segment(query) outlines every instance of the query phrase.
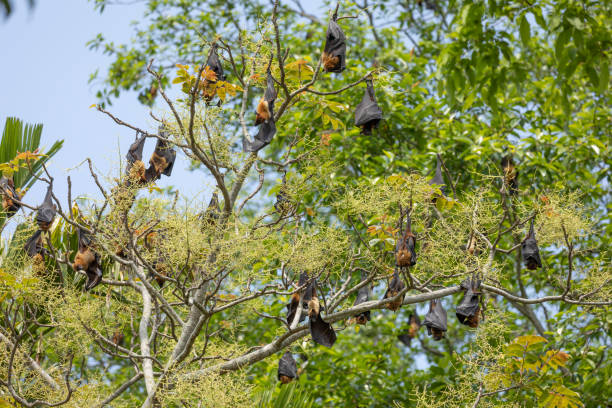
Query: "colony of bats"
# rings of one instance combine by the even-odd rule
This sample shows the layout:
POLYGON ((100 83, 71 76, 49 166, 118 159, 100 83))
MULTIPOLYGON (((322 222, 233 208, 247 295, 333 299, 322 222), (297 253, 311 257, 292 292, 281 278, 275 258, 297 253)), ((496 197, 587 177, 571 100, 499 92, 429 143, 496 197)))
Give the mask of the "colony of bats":
MULTIPOLYGON (((297 288, 287 306, 286 323, 291 328, 307 319, 312 341, 330 348, 337 339, 332 325, 326 322, 322 314, 325 310, 317 294, 319 287, 315 278, 301 272, 297 288)), ((176 151, 170 146, 167 129, 162 124, 148 168, 142 159, 146 136, 137 134, 136 139, 128 150, 125 182, 126 186, 143 186, 159 179, 162 175, 170 176, 176 159, 176 151)), ((412 208, 403 210, 400 205, 399 230, 394 251, 395 269, 383 298, 388 300, 387 309, 397 311, 402 306, 406 288, 405 273, 417 263, 417 238, 412 230, 411 219, 412 208)), ((256 107, 255 125, 259 127, 253 142, 245 140, 242 148, 248 152, 256 152, 269 144, 276 133, 274 106, 276 97, 275 82, 268 65, 266 76, 266 88, 256 107)), ((57 210, 53 202, 52 185, 49 186, 43 201, 38 207, 35 217, 38 229, 25 243, 24 251, 33 261, 33 269, 39 273, 45 270, 45 260, 51 252, 43 246, 43 235, 47 234, 57 215, 57 210)), ((103 273, 101 259, 93 236, 85 230, 78 228, 78 250, 74 257, 72 268, 76 271, 82 271, 86 274, 85 290, 90 291, 102 282, 103 273)), ((410 314, 408 330, 397 336, 406 346, 416 337, 421 326, 426 326, 428 333, 435 340, 442 340, 447 330, 447 315, 439 299, 431 300, 423 323, 415 313, 410 314)), ((325 72, 340 73, 346 69, 346 36, 337 21, 335 12, 328 25, 321 65, 325 72)), ((481 280, 474 276, 460 284, 465 294, 455 310, 459 323, 476 328, 483 313, 482 306, 481 280)), ((383 118, 382 111, 377 102, 372 78, 367 76, 365 92, 355 111, 355 124, 365 134, 370 134, 383 118)), ((225 81, 224 71, 217 52, 217 47, 213 44, 207 60, 207 75, 201 86, 202 97, 207 105, 216 97, 216 81, 225 81)), ((0 188, 3 214, 9 219, 21 208, 21 199, 11 177, 0 177, 0 188)), ((522 243, 523 260, 528 270, 542 267, 532 218, 529 232, 522 243)), ((518 171, 510 155, 501 160, 505 188, 511 196, 518 194, 518 171)), ((278 379, 283 385, 298 377, 297 365, 291 353, 286 351, 278 363, 278 379)), ((218 196, 215 191, 206 210, 200 217, 203 227, 214 227, 221 215, 218 196)), ((441 169, 441 161, 438 155, 434 176, 429 183, 436 189, 430 198, 434 204, 445 195, 445 184, 441 169)), ((153 277, 161 288, 169 269, 162 254, 160 250, 152 265, 158 273, 153 277)), ((279 215, 286 213, 292 204, 286 190, 284 178, 274 206, 279 215)), ((358 305, 371 300, 371 284, 360 286, 353 305, 358 305)), ((164 232, 151 230, 146 235, 144 241, 147 248, 154 251, 164 232)), ((477 239, 472 231, 466 245, 460 247, 472 255, 478 255, 477 239)), ((349 323, 364 325, 372 318, 369 310, 349 318, 349 323)), ((117 345, 122 341, 123 335, 117 331, 117 345)), ((123 248, 116 253, 123 254, 123 248)), ((367 279, 363 273, 362 282, 367 279)))

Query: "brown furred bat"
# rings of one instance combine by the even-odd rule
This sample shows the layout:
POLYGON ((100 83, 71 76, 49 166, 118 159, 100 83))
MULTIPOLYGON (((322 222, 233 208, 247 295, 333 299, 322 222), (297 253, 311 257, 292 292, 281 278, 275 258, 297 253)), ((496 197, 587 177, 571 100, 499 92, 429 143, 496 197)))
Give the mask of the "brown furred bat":
POLYGON ((84 229, 78 228, 78 238, 79 248, 73 263, 73 269, 76 271, 85 271, 87 278, 85 289, 88 291, 94 288, 101 282, 103 273, 101 269, 101 260, 99 254, 93 250, 91 236, 84 229))
POLYGON ((480 289, 481 281, 474 276, 470 279, 467 279, 461 284, 461 288, 465 290, 464 296, 456 309, 456 315, 460 323, 468 326, 474 328, 478 327, 480 316, 480 302, 482 293, 480 289))
POLYGON ((427 327, 428 333, 433 339, 437 341, 441 340, 444 336, 447 329, 447 316, 446 312, 442 307, 440 299, 432 299, 430 302, 430 307, 423 324, 427 327))
MULTIPOLYGON (((398 271, 398 267, 396 267, 392 278, 384 295, 384 299, 396 297, 401 291, 403 291, 406 285, 405 284, 399 275, 398 271)), ((395 300, 388 304, 386 308, 393 311, 397 311, 401 306, 403 302, 405 295, 401 295, 395 300)))
POLYGON ((21 198, 15 189, 13 179, 3 176, 0 179, 0 194, 2 197, 2 210, 6 215, 7 219, 11 217, 21 208, 21 205, 14 200, 21 201, 21 198))
POLYGON ((287 384, 294 380, 294 379, 298 377, 297 363, 290 352, 286 351, 283 355, 279 361, 277 375, 279 381, 283 384, 287 384))
MULTIPOLYGON (((411 210, 406 213, 406 224, 405 231, 402 232, 403 213, 400 216, 400 237, 397 242, 395 250, 396 264, 399 268, 415 266, 417 258, 415 250, 416 242, 416 238, 411 229, 411 210)), ((401 213, 401 207, 399 212, 401 213)))
POLYGON ((127 163, 126 173, 128 174, 127 183, 128 187, 132 183, 143 183, 147 181, 145 175, 145 165, 142 160, 143 150, 146 139, 145 135, 139 138, 140 133, 137 133, 135 141, 130 147, 126 155, 127 163))
POLYGON ((321 308, 316 292, 316 279, 313 279, 307 287, 301 302, 307 305, 308 309, 309 323, 310 330, 313 341, 326 347, 332 347, 336 340, 336 334, 332 325, 324 321, 320 314, 321 308))
POLYGON ((340 26, 337 23, 337 15, 335 12, 328 25, 326 36, 326 40, 322 57, 322 61, 323 69, 327 72, 341 73, 346 67, 346 38, 344 33, 340 26))
POLYGON ((511 154, 504 156, 501 160, 501 166, 503 170, 504 174, 504 182, 510 195, 515 197, 518 193, 518 180, 519 170, 515 167, 512 156, 511 154))
POLYGON ((410 346, 411 340, 417 337, 418 331, 421 326, 421 322, 416 312, 410 314, 409 319, 409 325, 408 330, 398 336, 398 339, 407 346, 410 346))

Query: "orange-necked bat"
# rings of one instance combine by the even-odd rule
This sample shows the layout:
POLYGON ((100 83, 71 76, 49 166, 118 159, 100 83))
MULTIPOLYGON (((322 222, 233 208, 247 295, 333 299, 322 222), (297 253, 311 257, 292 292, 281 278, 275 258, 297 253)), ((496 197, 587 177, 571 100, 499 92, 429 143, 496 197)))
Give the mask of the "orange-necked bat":
POLYGON ((158 275, 153 274, 155 280, 158 284, 160 288, 163 288, 165 281, 164 277, 168 276, 168 271, 169 273, 167 262, 164 260, 158 247, 160 239, 164 239, 164 235, 162 233, 155 231, 151 231, 146 234, 144 241, 145 246, 148 250, 152 251, 156 251, 157 255, 156 259, 152 263, 153 268, 154 268, 158 275))
POLYGON ((42 204, 39 206, 38 211, 36 216, 36 220, 41 230, 46 231, 49 229, 55 218, 57 210, 55 206, 52 201, 52 188, 49 184, 45 198, 42 204))
POLYGON ((512 155, 505 155, 501 160, 501 166, 503 170, 504 174, 504 182, 508 190, 509 194, 514 196, 518 194, 518 179, 519 171, 515 166, 513 160, 512 155))
MULTIPOLYGON (((371 288, 369 283, 358 290, 357 296, 355 300, 353 305, 355 306, 370 300, 370 296, 371 288)), ((355 316, 354 317, 356 323, 361 325, 365 325, 369 321, 371 316, 369 310, 361 313, 355 316)), ((362 281, 368 277, 364 274, 362 274, 362 281)))
POLYGON ((14 184, 12 177, 8 178, 4 176, 0 178, 0 194, 2 197, 2 210, 6 215, 7 219, 8 218, 12 217, 20 208, 22 206, 13 200, 21 201, 21 197, 17 193, 15 189, 14 184))
POLYGON ((326 347, 332 347, 336 340, 336 334, 331 324, 324 321, 320 314, 321 308, 316 292, 316 279, 313 279, 308 286, 303 296, 302 303, 307 305, 308 309, 309 322, 309 326, 312 339, 317 343, 326 347))
POLYGON ((101 282, 103 273, 101 267, 101 260, 99 254, 93 250, 92 245, 93 243, 90 234, 80 228, 78 230, 78 238, 79 248, 73 263, 73 269, 76 271, 85 271, 87 278, 85 289, 88 291, 94 288, 101 282))
POLYGON ((525 238, 522 243, 522 254, 523 260, 525 264, 529 270, 534 270, 542 267, 537 241, 535 236, 534 225, 534 219, 532 218, 531 220, 529 232, 525 238))
MULTIPOLYGON (((405 284, 399 275, 397 266, 396 267, 392 278, 384 295, 384 299, 396 297, 405 287, 405 284)), ((402 304, 404 299, 404 294, 387 305, 387 309, 394 311, 396 311, 400 308, 402 304)))
POLYGON ((475 328, 478 326, 480 317, 480 298, 482 293, 480 289, 481 281, 474 276, 470 279, 466 279, 461 285, 461 288, 465 290, 464 296, 456 309, 456 315, 460 323, 475 328))
POLYGON ((112 341, 116 346, 122 346, 124 341, 124 335, 120 329, 116 329, 113 334, 112 341))
MULTIPOLYGON (((429 182, 430 185, 438 187, 442 195, 445 196, 445 184, 442 175, 441 167, 442 163, 440 158, 438 155, 436 163, 436 168, 434 176, 429 182)), ((435 202, 438 196, 436 192, 432 201, 435 202)))
POLYGON ((417 337, 418 331, 421 326, 421 322, 416 312, 410 314, 409 319, 409 326, 407 331, 399 335, 398 339, 407 346, 410 346, 411 340, 417 337))
POLYGON ((283 354, 283 355, 279 361, 278 368, 277 376, 279 381, 283 384, 288 384, 298 376, 297 371, 297 364, 291 353, 288 351, 283 354))
POLYGON ((256 118, 255 124, 259 125, 258 132, 255 136, 252 142, 247 138, 243 138, 243 150, 246 152, 254 152, 258 151, 269 144, 272 140, 277 131, 274 118, 274 104, 277 94, 274 85, 274 80, 269 69, 267 72, 266 89, 263 97, 260 101, 257 107, 256 118))
POLYGON ((322 64, 325 71, 328 72, 341 73, 346 67, 346 40, 344 32, 337 23, 337 14, 334 14, 328 25, 326 36, 326 40, 322 57, 322 64))
POLYGON ((145 175, 148 181, 153 181, 159 179, 162 175, 171 176, 172 171, 176 158, 176 151, 170 146, 166 140, 168 137, 168 133, 163 124, 159 129, 160 136, 165 139, 158 138, 155 149, 150 160, 150 167, 146 170, 145 175))
POLYGON ((27 240, 24 246, 24 249, 27 254, 33 261, 33 270, 37 272, 41 272, 45 270, 44 260, 47 252, 43 245, 42 234, 42 230, 39 229, 27 240))
POLYGON ((461 249, 465 251, 469 254, 471 255, 478 256, 482 253, 481 249, 478 246, 478 241, 474 232, 472 232, 469 237, 466 245, 461 245, 461 249))
MULTIPOLYGON (((303 289, 294 292, 291 297, 290 303, 286 305, 287 311, 287 325, 290 326, 293 321, 298 308, 301 304, 301 293, 305 290, 303 289)), ((308 273, 302 272, 299 277, 298 286, 301 287, 305 285, 308 281, 308 273)), ((304 321, 306 317, 306 313, 301 313, 299 322, 304 321)))
POLYGON ((145 171, 145 165, 142 159, 144 146, 146 139, 145 135, 139 138, 139 133, 137 133, 135 142, 130 147, 127 154, 126 153, 127 165, 126 172, 128 176, 127 184, 129 185, 133 182, 135 183, 146 182, 145 171))
POLYGON ((416 238, 411 229, 411 210, 406 213, 406 226, 404 231, 402 231, 403 214, 400 214, 400 236, 397 242, 395 250, 396 264, 399 268, 415 266, 417 258, 415 250, 416 242, 416 238))
POLYGON ((369 76, 366 80, 366 90, 359 105, 356 107, 355 114, 355 125, 362 129, 362 134, 367 135, 371 134, 372 130, 378 127, 379 123, 382 118, 382 111, 377 103, 372 80, 369 76))
POLYGON ((220 61, 219 57, 217 53, 217 45, 213 44, 210 51, 206 64, 206 65, 214 74, 214 78, 205 78, 202 85, 203 92, 203 96, 207 104, 215 97, 216 93, 216 87, 215 85, 217 81, 225 81, 225 77, 223 67, 220 61))
POLYGON ((429 335, 434 337, 432 338, 437 341, 441 340, 444 336, 447 329, 447 316, 446 312, 442 307, 440 299, 434 299, 430 301, 430 305, 429 310, 424 320, 424 324, 427 328, 429 335))

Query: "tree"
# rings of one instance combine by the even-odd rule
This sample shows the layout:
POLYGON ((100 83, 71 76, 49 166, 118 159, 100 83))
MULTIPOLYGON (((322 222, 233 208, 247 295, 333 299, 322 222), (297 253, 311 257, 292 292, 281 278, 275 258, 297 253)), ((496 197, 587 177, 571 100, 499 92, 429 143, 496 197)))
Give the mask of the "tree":
MULTIPOLYGON (((470 85, 462 87, 444 82, 463 74, 463 57, 486 62, 493 47, 504 48, 492 31, 474 41, 484 14, 501 19, 518 12, 509 3, 502 6, 465 3, 449 24, 448 4, 434 3, 434 22, 424 22, 418 46, 426 53, 439 53, 439 67, 394 39, 398 28, 377 29, 371 7, 340 8, 338 20, 350 40, 348 69, 332 78, 321 69, 320 49, 296 38, 295 13, 276 2, 271 10, 245 2, 243 10, 248 23, 260 12, 258 27, 208 38, 207 42, 184 41, 193 60, 180 60, 174 75, 150 59, 144 68, 168 110, 156 133, 127 122, 101 104, 96 109, 137 134, 126 169, 109 187, 92 171, 92 177, 105 200, 100 204, 70 202, 65 212, 57 196, 58 220, 45 235, 45 268, 40 268, 18 250, 35 229, 32 225, 13 238, 11 254, 3 259, 3 343, 1 380, 5 397, 27 406, 42 405, 37 400, 76 406, 238 406, 254 404, 253 387, 268 389, 279 357, 288 349, 299 355, 300 387, 318 406, 510 405, 529 400, 550 406, 605 405, 605 380, 611 289, 605 218, 593 219, 609 201, 598 184, 580 193, 583 174, 562 162, 544 163, 543 157, 560 153, 545 137, 577 139, 576 123, 593 121, 587 139, 599 149, 575 150, 575 161, 592 169, 606 169, 604 113, 589 104, 584 77, 561 79, 578 83, 566 91, 579 102, 569 124, 560 101, 540 91, 502 64, 484 65, 470 85), (484 280, 477 291, 485 319, 475 331, 462 328, 450 312, 445 340, 436 344, 421 331, 410 343, 410 352, 398 347, 396 337, 408 328, 408 306, 438 300, 446 310, 453 310, 472 277, 484 280), (205 205, 156 195, 154 181, 171 171, 174 159, 175 148, 213 177, 218 198, 205 205), (249 125, 256 103, 265 93, 269 77, 278 93, 272 116, 278 132, 267 149, 248 153, 254 130, 249 125), (395 278, 404 282, 395 296, 382 298, 395 269, 395 249, 408 214, 417 240, 417 265, 403 268, 395 278), (362 135, 353 125, 352 113, 371 79, 385 119, 373 135, 362 135), (532 222, 544 268, 526 269, 523 260, 523 243, 532 222), (334 324, 339 339, 329 350, 312 343, 312 325, 334 324), (496 163, 512 150, 519 175, 518 194, 511 189, 514 170, 496 163), (157 148, 148 168, 142 161, 141 144, 156 139, 157 148), (428 371, 415 370, 411 353, 420 351, 433 364, 428 371), (348 321, 367 311, 372 319, 358 333, 348 321), (180 85, 183 94, 172 101, 165 92, 170 81, 180 85), (529 136, 541 127, 567 124, 542 138, 529 136), (436 151, 442 185, 429 183, 436 151), (357 293, 373 284, 377 287, 367 301, 355 304, 357 293), (380 311, 401 298, 404 306, 395 314, 380 311), (450 31, 457 41, 433 43, 436 36, 450 31), (226 76, 217 69, 214 53, 220 53, 226 76), (89 254, 85 268, 71 266, 89 254), (425 82, 439 68, 437 84, 425 82), (95 287, 97 270, 103 270, 102 282, 95 287), (592 360, 591 378, 581 377, 592 360), (516 106, 535 106, 533 115, 516 106), (308 310, 299 307, 303 299, 310 299, 308 310), (533 152, 544 145, 550 150, 537 155, 533 152), (372 26, 362 26, 363 12, 372 26), (82 292, 84 278, 92 289, 82 292)), ((214 29, 233 19, 225 7, 206 7, 223 16, 207 20, 214 29)), ((534 38, 534 56, 526 55, 526 66, 533 67, 547 52, 534 38)), ((177 3, 184 17, 211 3, 177 3)), ((531 44, 520 17, 521 44, 531 44)), ((546 18, 566 11, 546 8, 546 18)), ((160 22, 169 23, 173 16, 161 13, 160 22)), ((135 83, 131 75, 117 75, 128 83, 135 83)), ((152 35, 167 33, 168 24, 152 35)), ((406 13, 420 13, 408 4, 406 13)))

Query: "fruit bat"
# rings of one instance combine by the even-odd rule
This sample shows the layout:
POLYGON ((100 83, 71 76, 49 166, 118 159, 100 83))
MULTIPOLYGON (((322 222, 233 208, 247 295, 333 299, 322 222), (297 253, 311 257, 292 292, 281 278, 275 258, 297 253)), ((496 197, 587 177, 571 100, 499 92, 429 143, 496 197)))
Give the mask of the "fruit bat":
POLYGON ((256 116, 256 125, 259 125, 259 129, 252 142, 245 138, 243 140, 243 150, 246 152, 254 152, 258 151, 270 143, 276 133, 276 129, 274 117, 274 104, 277 94, 274 85, 274 81, 271 75, 270 70, 267 73, 267 87, 263 97, 258 104, 256 116))
POLYGON ((49 184, 45 198, 43 202, 39 207, 36 217, 36 220, 41 230, 46 231, 48 230, 53 222, 56 215, 56 208, 52 201, 52 188, 49 184))
POLYGON ((482 251, 478 248, 478 241, 475 234, 472 232, 470 236, 466 245, 461 245, 461 249, 467 252, 468 254, 476 256, 480 255, 482 251))
MULTIPOLYGON (((292 294, 290 303, 286 305, 287 311, 287 323, 290 327, 293 321, 298 308, 300 306, 300 302, 301 296, 299 290, 292 294)), ((304 286, 308 280, 308 274, 303 271, 300 275, 298 285, 300 287, 304 286)), ((304 321, 306 317, 305 313, 301 313, 299 322, 304 321)), ((301 289, 302 291, 305 289, 301 289)))
POLYGON ((403 221, 403 213, 400 217, 400 237, 397 241, 395 250, 396 264, 399 268, 414 266, 416 263, 417 258, 415 250, 416 238, 411 229, 411 222, 410 211, 406 215, 406 229, 402 233, 401 225, 403 221))
POLYGON ((213 99, 216 94, 216 87, 215 85, 217 81, 224 81, 225 79, 223 68, 217 53, 217 45, 213 44, 209 55, 207 60, 206 65, 214 74, 214 79, 209 78, 205 78, 202 84, 203 94, 205 101, 208 103, 213 99))
MULTIPOLYGON (((390 282, 387 290, 384 295, 384 299, 396 297, 405 287, 405 284, 399 275, 397 266, 390 282)), ((396 311, 400 308, 402 304, 404 299, 404 294, 397 299, 393 301, 387 305, 387 309, 394 311, 396 311)))
MULTIPOLYGON (((158 138, 156 146, 149 162, 151 166, 147 170, 147 181, 153 181, 159 179, 163 173, 163 175, 170 176, 176 159, 176 151, 170 147, 166 141, 160 138, 158 138)), ((159 134, 167 140, 167 133, 163 125, 159 127, 159 134)))
POLYGON ((210 226, 214 226, 217 222, 221 215, 221 211, 217 192, 216 190, 213 194, 206 210, 200 217, 204 224, 210 226))
POLYGON ((416 313, 410 314, 409 319, 409 327, 407 331, 399 335, 398 334, 398 339, 407 346, 410 346, 411 340, 417 337, 418 331, 421 326, 421 322, 417 314, 416 313))
POLYGON ((116 346, 122 346, 124 341, 124 334, 118 329, 116 330, 115 330, 113 334, 112 341, 116 346))
POLYGON ((14 187, 14 183, 12 178, 3 177, 0 178, 0 195, 2 195, 2 210, 6 215, 7 219, 11 217, 18 211, 21 206, 20 204, 16 203, 13 199, 20 201, 21 197, 17 193, 14 187))
POLYGON ((157 258, 152 263, 153 268, 157 271, 157 275, 153 274, 155 279, 158 284, 160 288, 163 288, 165 281, 164 277, 168 275, 168 268, 166 263, 157 248, 159 244, 159 240, 165 238, 162 234, 155 231, 151 231, 146 234, 144 242, 146 248, 149 250, 153 251, 153 250, 157 251, 157 258))
POLYGON ((288 351, 283 354, 283 355, 279 361, 278 368, 278 380, 283 384, 287 384, 297 377, 297 364, 291 353, 288 351))
POLYGON ((510 195, 514 195, 518 194, 518 177, 519 173, 515 166, 511 155, 507 155, 501 159, 501 166, 503 170, 504 174, 504 182, 507 188, 510 195))
POLYGON ((534 219, 532 218, 530 225, 529 233, 523 241, 522 244, 522 256, 526 266, 530 270, 534 270, 542 267, 541 258, 540 260, 539 250, 535 236, 534 225, 534 219))
POLYGON ((466 279, 461 285, 461 288, 465 290, 464 296, 456 309, 456 315, 460 323, 468 326, 474 328, 478 327, 480 314, 480 298, 482 293, 480 289, 481 280, 474 277, 466 279))
POLYGON ((42 234, 43 231, 39 229, 27 240, 24 246, 24 249, 27 254, 33 261, 33 270, 37 272, 41 272, 45 270, 44 260, 47 253, 46 249, 43 247, 42 234))
MULTIPOLYGON (((429 185, 436 186, 438 187, 443 197, 444 195, 445 197, 445 185, 444 180, 442 176, 441 167, 442 161, 441 163, 440 157, 437 157, 436 168, 434 176, 429 182, 429 185)), ((435 198, 433 200, 435 203, 435 198)))
POLYGON ((430 301, 430 307, 423 324, 427 327, 428 333, 433 339, 437 341, 441 340, 444 336, 444 334, 447 330, 447 318, 446 311, 442 307, 440 299, 434 299, 430 301))
POLYGON ((341 73, 346 67, 346 38, 341 28, 337 23, 337 14, 334 14, 328 25, 326 36, 326 40, 322 57, 323 68, 327 72, 341 73))
POLYGON ((307 305, 308 309, 309 323, 310 331, 313 341, 326 347, 332 347, 336 340, 336 335, 332 325, 324 321, 320 314, 321 310, 320 304, 316 292, 316 279, 313 279, 307 287, 302 300, 302 303, 307 305))
POLYGON ((362 129, 362 134, 368 135, 371 134, 372 129, 377 128, 379 123, 382 118, 382 109, 377 105, 372 79, 367 77, 366 82, 367 87, 362 99, 355 111, 355 125, 362 129))
MULTIPOLYGON (((370 283, 362 287, 358 291, 357 296, 354 302, 353 306, 355 306, 365 302, 369 301, 370 297, 370 283)), ((369 310, 359 314, 354 317, 357 324, 364 325, 370 320, 370 312, 369 310)), ((362 280, 365 280, 366 277, 362 275, 362 280)))
POLYGON ((137 133, 136 139, 129 149, 126 158, 128 163, 127 165, 126 172, 128 175, 128 185, 132 182, 146 182, 145 171, 145 165, 142 161, 143 150, 146 139, 144 134, 140 139, 137 133))
POLYGON ((284 185, 283 186, 277 195, 275 204, 274 205, 275 210, 280 214, 283 215, 288 212, 291 208, 291 201, 288 195, 285 190, 284 185))
POLYGON ((103 273, 101 269, 101 262, 99 254, 92 249, 92 240, 90 234, 80 228, 78 230, 78 238, 79 248, 74 260, 73 267, 74 271, 85 271, 87 277, 87 281, 85 287, 87 291, 91 290, 101 282, 103 273))

